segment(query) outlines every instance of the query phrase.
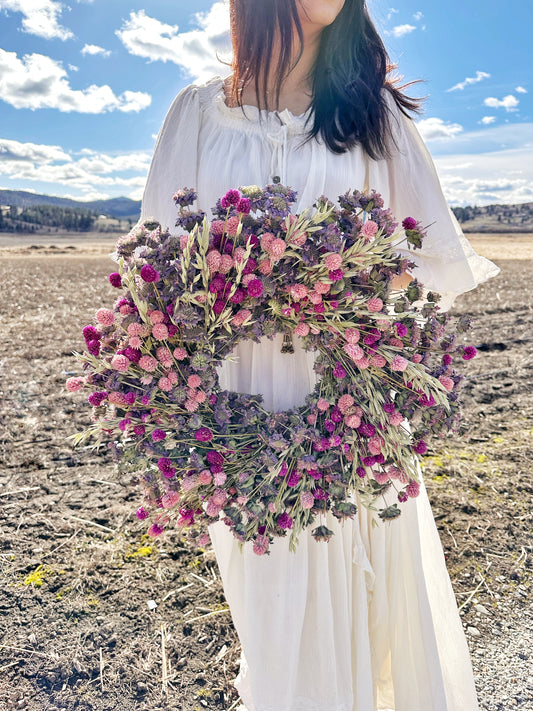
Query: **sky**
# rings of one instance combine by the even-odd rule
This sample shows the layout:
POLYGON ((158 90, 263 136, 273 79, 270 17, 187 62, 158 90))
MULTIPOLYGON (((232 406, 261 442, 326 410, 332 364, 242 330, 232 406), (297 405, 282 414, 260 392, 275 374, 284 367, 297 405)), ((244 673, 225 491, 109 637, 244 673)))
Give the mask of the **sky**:
MULTIPOLYGON (((69 0, 0 0, 0 188, 32 191, 87 201, 122 196, 141 199, 157 133, 174 96, 186 85, 205 81, 216 74, 226 76, 230 69, 216 59, 231 60, 228 0, 149 0, 69 0)), ((399 0, 367 0, 370 14, 403 81, 425 80, 407 90, 413 96, 428 96, 417 124, 434 159, 445 195, 451 206, 533 202, 533 74, 530 67, 530 36, 533 23, 533 3, 522 0, 449 0, 442 2, 399 0)))

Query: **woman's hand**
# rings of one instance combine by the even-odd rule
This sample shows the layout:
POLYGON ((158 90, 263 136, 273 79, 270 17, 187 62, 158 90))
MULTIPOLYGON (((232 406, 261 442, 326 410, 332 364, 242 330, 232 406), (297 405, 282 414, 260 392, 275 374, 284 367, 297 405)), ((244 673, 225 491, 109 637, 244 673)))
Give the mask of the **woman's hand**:
POLYGON ((401 274, 394 276, 390 283, 392 290, 398 290, 406 288, 410 282, 415 278, 405 270, 401 274))

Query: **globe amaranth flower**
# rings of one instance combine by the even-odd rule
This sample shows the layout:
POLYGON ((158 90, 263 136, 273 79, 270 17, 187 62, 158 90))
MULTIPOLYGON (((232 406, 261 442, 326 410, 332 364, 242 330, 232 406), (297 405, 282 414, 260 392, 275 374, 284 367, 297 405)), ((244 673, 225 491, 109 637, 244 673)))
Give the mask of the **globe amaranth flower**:
POLYGON ((154 442, 161 441, 165 439, 166 438, 166 434, 163 430, 159 429, 154 429, 156 430, 153 430, 151 435, 154 442))
POLYGON ((141 278, 147 283, 154 282, 158 281, 160 278, 160 274, 153 266, 149 264, 144 264, 140 271, 141 278))
POLYGON ((118 272, 114 272, 110 274, 108 278, 111 285, 116 288, 120 288, 122 286, 122 282, 120 274, 118 272))
POLYGON ((248 294, 253 297, 257 298, 262 295, 263 291, 263 283, 258 279, 253 279, 248 283, 247 288, 248 294))
POLYGON ((416 229, 418 223, 417 222, 414 218, 410 217, 406 217, 402 222, 402 225, 404 229, 416 229))
POLYGON ((469 360, 475 357, 477 353, 477 349, 473 346, 466 346, 463 351, 463 353, 462 358, 465 360, 469 360))
POLYGON ((207 427, 202 427, 195 432, 195 437, 197 441, 205 442, 209 441, 213 438, 213 434, 211 430, 207 427))
POLYGON ((285 512, 283 512, 278 518, 277 524, 283 529, 288 529, 292 528, 293 523, 293 519, 285 512))
POLYGON ((105 390, 101 392, 94 392, 89 395, 88 400, 91 405, 95 407, 99 407, 106 398, 107 400, 108 394, 105 390))

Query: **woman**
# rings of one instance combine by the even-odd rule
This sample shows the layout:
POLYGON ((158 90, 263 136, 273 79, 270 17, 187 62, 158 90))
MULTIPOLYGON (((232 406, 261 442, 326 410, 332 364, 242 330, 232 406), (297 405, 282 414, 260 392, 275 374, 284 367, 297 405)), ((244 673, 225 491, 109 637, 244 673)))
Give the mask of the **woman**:
MULTIPOLYGON (((142 203, 141 220, 151 216, 172 229, 177 215, 171 196, 177 187, 196 187, 199 208, 207 212, 229 188, 250 184, 264 185, 278 179, 299 193, 293 213, 310 206, 322 193, 333 200, 348 189, 375 188, 398 219, 411 215, 430 227, 422 250, 410 255, 418 263, 413 272, 426 286, 442 293, 444 309, 459 295, 498 273, 497 267, 471 250, 446 202, 431 158, 407 110, 420 110, 388 79, 387 53, 361 0, 230 0, 234 54, 233 75, 184 88, 172 103, 158 137, 142 203)), ((243 552, 222 520, 209 527, 231 613, 242 647, 241 668, 235 683, 246 711, 476 711, 478 706, 469 654, 437 530, 423 482, 419 497, 402 504, 402 517, 386 525, 360 505, 356 517, 341 524, 329 513, 326 525, 336 533, 329 543, 316 543, 307 528, 295 553, 289 552, 288 538, 275 540, 269 556, 256 556, 248 543, 243 552)), ((238 359, 221 367, 220 384, 226 389, 263 394, 266 408, 281 410, 301 404, 315 383, 314 356, 295 339, 293 354, 281 353, 281 333, 272 340, 240 343, 234 352, 238 359)), ((400 288, 412 278, 404 273, 395 284, 400 288)))

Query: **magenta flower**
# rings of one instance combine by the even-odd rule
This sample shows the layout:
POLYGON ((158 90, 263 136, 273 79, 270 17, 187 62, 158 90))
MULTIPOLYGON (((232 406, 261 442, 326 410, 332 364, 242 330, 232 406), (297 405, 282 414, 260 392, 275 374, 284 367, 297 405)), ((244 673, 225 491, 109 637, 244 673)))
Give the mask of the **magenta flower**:
POLYGON ((136 513, 137 519, 138 517, 141 521, 142 520, 148 517, 149 514, 142 506, 137 509, 136 513))
POLYGON ((236 205, 237 211, 245 214, 249 214, 251 206, 250 199, 248 198, 243 198, 241 197, 236 205))
POLYGON ((158 281, 160 279, 160 275, 158 271, 152 266, 146 263, 141 269, 140 273, 141 277, 144 281, 149 283, 158 281))
POLYGON ((464 349, 462 357, 465 360, 469 360, 475 357, 477 353, 477 349, 473 346, 466 346, 464 349))
POLYGON ((328 274, 330 280, 333 281, 338 281, 342 279, 344 275, 343 270, 341 269, 333 269, 335 270, 330 270, 328 274))
POLYGON ((155 429, 152 433, 152 440, 155 442, 164 440, 166 438, 166 434, 163 430, 159 429, 155 429))
POLYGON ((425 454, 427 451, 427 445, 425 441, 424 440, 420 440, 412 447, 413 451, 419 454, 425 454))
POLYGON ((100 348, 100 344, 99 340, 94 339, 96 340, 92 340, 87 343, 87 349, 90 354, 94 356, 98 356, 99 354, 100 348))
POLYGON ((91 325, 86 325, 82 330, 84 338, 87 343, 93 340, 99 340, 101 336, 95 327, 91 325))
POLYGON ((94 392, 89 395, 88 400, 91 405, 96 407, 100 406, 104 400, 109 396, 105 390, 101 392, 94 392))
POLYGON ((410 217, 406 217, 402 222, 402 226, 406 229, 415 229, 417 225, 417 221, 414 218, 410 217))
POLYGON ((347 373, 343 366, 338 362, 337 362, 333 370, 333 374, 335 378, 342 379, 346 377, 347 373))
POLYGON ((122 286, 121 276, 118 272, 114 272, 109 275, 109 281, 113 287, 118 288, 122 286))
POLYGON ((209 450, 206 455, 206 458, 209 463, 215 465, 223 465, 224 461, 224 457, 218 452, 214 450, 209 450))
POLYGON ((247 289, 250 296, 256 298, 262 295, 263 291, 263 283, 258 279, 252 279, 248 284, 247 289))
POLYGON ((222 199, 223 200, 225 199, 228 205, 238 205, 239 201, 241 200, 241 196, 238 190, 230 189, 225 195, 222 199))
POLYGON ((283 529, 288 529, 292 528, 293 523, 293 519, 285 512, 283 512, 279 517, 277 522, 279 526, 283 529))
POLYGON ((195 432, 195 437, 197 441, 205 442, 209 441, 213 438, 213 434, 211 430, 207 427, 202 427, 195 432))

